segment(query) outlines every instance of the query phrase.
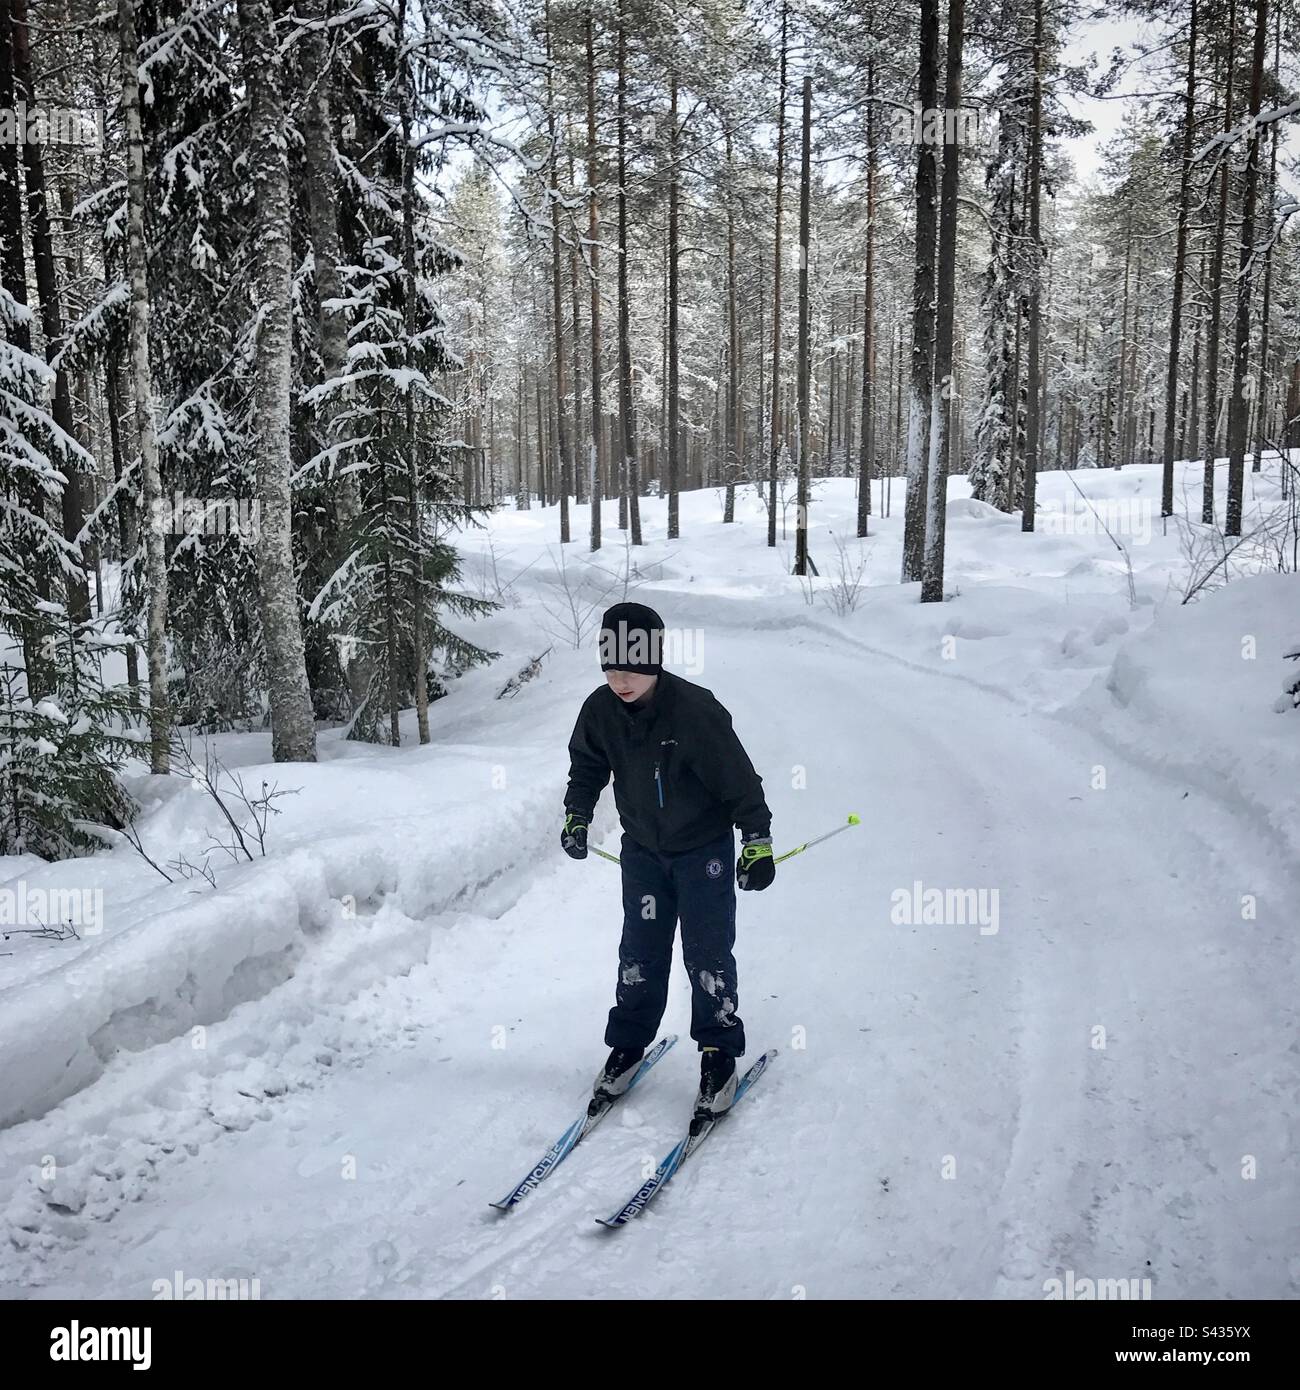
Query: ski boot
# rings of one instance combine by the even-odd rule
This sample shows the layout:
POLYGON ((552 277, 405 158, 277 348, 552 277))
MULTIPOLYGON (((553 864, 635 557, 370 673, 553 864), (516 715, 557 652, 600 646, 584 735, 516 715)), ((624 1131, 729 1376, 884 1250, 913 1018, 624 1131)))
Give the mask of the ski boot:
POLYGON ((645 1052, 645 1047, 616 1047, 611 1052, 593 1087, 593 1096, 588 1108, 588 1115, 594 1116, 627 1090, 635 1076, 645 1052))
POLYGON ((714 1047, 705 1047, 701 1053, 701 1080, 691 1128, 693 1132, 714 1121, 727 1111, 733 1103, 738 1082, 735 1058, 714 1047))

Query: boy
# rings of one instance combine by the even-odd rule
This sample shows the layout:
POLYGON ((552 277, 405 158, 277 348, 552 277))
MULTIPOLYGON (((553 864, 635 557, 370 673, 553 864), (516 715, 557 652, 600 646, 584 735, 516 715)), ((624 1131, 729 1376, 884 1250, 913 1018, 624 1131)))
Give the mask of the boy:
POLYGON ((616 804, 624 830, 621 847, 624 919, 615 1004, 610 1013, 604 1041, 613 1049, 595 1085, 595 1102, 621 1094, 630 1083, 648 1044, 654 1040, 666 1005, 674 934, 680 916, 683 958, 692 987, 692 1036, 701 1051, 701 1077, 696 1116, 721 1115, 735 1098, 737 1058, 745 1052, 743 1024, 736 1012, 735 891, 727 867, 734 849, 734 826, 742 831, 742 849, 734 870, 741 890, 763 890, 775 880, 768 811, 760 780, 732 727, 730 715, 708 690, 662 670, 663 620, 651 609, 638 603, 620 603, 603 614, 599 658, 607 681, 584 701, 569 744, 571 763, 561 841, 566 853, 577 860, 587 857, 587 834, 596 802, 613 773, 616 804))

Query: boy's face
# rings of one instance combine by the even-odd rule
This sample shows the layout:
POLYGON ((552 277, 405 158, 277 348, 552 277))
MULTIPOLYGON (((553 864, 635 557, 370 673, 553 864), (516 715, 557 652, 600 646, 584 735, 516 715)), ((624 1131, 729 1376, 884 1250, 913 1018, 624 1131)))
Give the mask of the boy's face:
POLYGON ((607 683, 619 699, 628 704, 636 703, 652 691, 657 681, 657 676, 610 669, 606 673, 607 683))

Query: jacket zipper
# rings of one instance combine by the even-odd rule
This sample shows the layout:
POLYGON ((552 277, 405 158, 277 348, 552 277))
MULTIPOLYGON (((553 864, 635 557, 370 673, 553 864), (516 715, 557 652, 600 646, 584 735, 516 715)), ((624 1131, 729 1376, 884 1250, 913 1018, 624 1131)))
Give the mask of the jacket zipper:
POLYGON ((656 784, 658 799, 658 805, 662 809, 664 805, 663 787, 662 782, 659 762, 656 760, 654 771, 654 777, 656 784))

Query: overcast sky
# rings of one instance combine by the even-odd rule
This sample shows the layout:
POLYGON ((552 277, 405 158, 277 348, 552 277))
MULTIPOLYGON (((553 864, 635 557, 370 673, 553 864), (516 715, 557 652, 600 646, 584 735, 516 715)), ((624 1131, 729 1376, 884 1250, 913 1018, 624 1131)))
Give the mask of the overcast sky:
MULTIPOLYGON (((1128 102, 1114 99, 1070 98, 1067 103, 1074 114, 1093 123, 1096 133, 1064 141, 1065 146, 1071 155, 1080 178, 1088 178, 1095 174, 1100 164, 1102 146, 1118 129, 1128 102)), ((1130 18, 1108 18, 1092 24, 1081 26, 1064 50, 1066 61, 1081 62, 1093 53, 1100 59, 1102 69, 1107 65, 1111 51, 1118 47, 1129 51, 1148 27, 1130 18)), ((1141 75, 1135 71, 1126 75, 1118 90, 1137 90, 1141 75)))
MULTIPOLYGON (((1133 17, 1106 19, 1079 27, 1065 47, 1064 54, 1069 61, 1080 62, 1092 53, 1100 59, 1099 70, 1104 70, 1115 47, 1131 52, 1135 47, 1150 49, 1168 40, 1167 29, 1142 22, 1133 17)), ((1113 98, 1104 99, 1070 98, 1068 104, 1074 113, 1092 122, 1095 128, 1094 134, 1063 141, 1082 180, 1094 175, 1100 166, 1102 148, 1119 128, 1130 102, 1113 98)), ((1297 122, 1291 120, 1286 127, 1281 146, 1283 157, 1279 164, 1279 184, 1296 196, 1299 184, 1282 166, 1288 154, 1293 161, 1300 155, 1300 133, 1297 122)), ((1135 65, 1119 82, 1117 91, 1122 93, 1151 89, 1148 75, 1135 65)))

